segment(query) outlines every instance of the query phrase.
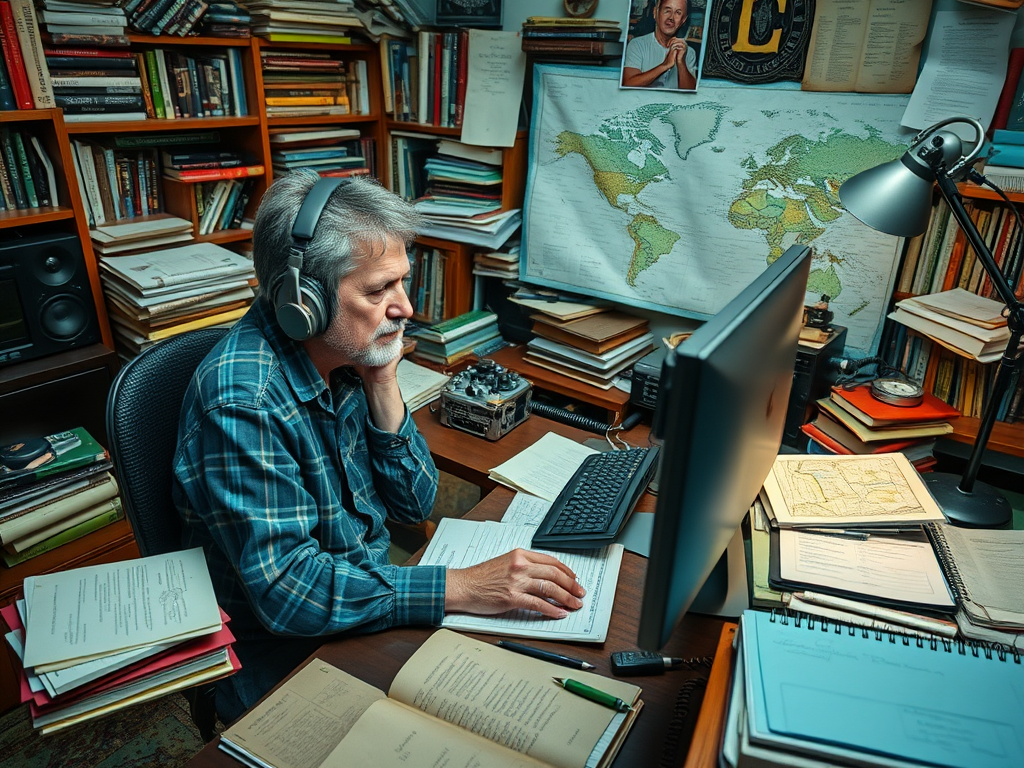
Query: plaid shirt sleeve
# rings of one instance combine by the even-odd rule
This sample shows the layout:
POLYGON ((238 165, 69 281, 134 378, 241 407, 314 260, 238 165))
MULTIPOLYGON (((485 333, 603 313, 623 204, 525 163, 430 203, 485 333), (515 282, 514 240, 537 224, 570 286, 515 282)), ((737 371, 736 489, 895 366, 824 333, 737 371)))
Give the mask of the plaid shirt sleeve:
POLYGON ((332 499, 329 486, 334 483, 328 460, 308 450, 309 434, 281 412, 228 403, 208 411, 189 438, 188 454, 201 459, 178 464, 178 477, 193 513, 200 517, 236 574, 252 609, 267 629, 278 634, 316 636, 354 629, 372 631, 405 624, 440 624, 443 617, 445 582, 444 567, 399 567, 387 564, 387 538, 374 489, 382 490, 385 505, 400 519, 419 520, 428 515, 436 489, 436 473, 422 438, 407 419, 398 435, 365 431, 374 478, 360 476, 364 462, 344 466, 350 491, 332 499))

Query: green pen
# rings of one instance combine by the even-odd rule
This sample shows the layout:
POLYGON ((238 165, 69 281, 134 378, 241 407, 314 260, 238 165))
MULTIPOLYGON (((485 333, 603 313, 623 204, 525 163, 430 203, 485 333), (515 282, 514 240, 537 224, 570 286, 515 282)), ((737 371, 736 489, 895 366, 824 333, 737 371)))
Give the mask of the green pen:
POLYGON ((566 678, 553 678, 554 682, 568 691, 606 707, 622 712, 632 711, 632 707, 623 700, 610 694, 574 680, 566 678))

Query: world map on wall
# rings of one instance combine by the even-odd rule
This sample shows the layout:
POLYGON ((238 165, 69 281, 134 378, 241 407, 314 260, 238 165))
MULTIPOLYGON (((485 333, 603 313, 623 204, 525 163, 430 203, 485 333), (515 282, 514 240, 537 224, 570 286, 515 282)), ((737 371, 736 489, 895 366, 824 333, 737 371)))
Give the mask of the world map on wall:
POLYGON ((864 352, 874 350, 898 260, 900 239, 872 231, 845 212, 837 196, 839 185, 857 172, 903 155, 908 141, 898 131, 907 96, 808 93, 798 91, 702 85, 696 94, 619 89, 614 69, 537 66, 535 76, 535 96, 521 276, 529 282, 577 291, 650 309, 697 316, 715 314, 792 244, 809 245, 814 253, 808 300, 828 293, 836 323, 849 327, 846 347, 864 352))

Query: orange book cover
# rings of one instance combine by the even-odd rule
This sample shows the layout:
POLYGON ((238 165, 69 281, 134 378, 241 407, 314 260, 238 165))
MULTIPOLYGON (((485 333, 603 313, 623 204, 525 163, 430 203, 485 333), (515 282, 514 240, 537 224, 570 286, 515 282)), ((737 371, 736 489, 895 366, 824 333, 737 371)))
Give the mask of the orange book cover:
POLYGON ((876 427, 923 422, 935 422, 953 420, 961 415, 959 411, 928 392, 924 393, 922 404, 909 407, 890 405, 879 400, 871 394, 869 383, 850 389, 833 387, 831 397, 836 403, 854 415, 863 423, 872 427, 876 427))
POLYGON ((942 286, 941 291, 949 291, 957 285, 966 245, 966 238, 962 230, 958 231, 942 286))
POLYGON ((182 182, 203 182, 263 175, 265 170, 263 165, 254 165, 225 168, 200 169, 180 171, 173 169, 164 169, 164 175, 182 182))

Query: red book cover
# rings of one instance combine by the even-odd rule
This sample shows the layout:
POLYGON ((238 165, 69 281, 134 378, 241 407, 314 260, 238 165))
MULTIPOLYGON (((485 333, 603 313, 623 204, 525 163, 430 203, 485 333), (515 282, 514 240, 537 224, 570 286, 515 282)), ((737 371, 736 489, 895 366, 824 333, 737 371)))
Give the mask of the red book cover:
POLYGON ((0 0, 0 43, 7 66, 15 99, 20 109, 34 109, 35 105, 30 88, 26 70, 19 43, 12 9, 8 0, 0 0))
POLYGON ((203 182, 263 175, 265 171, 264 165, 254 165, 228 168, 208 169, 201 169, 181 171, 173 169, 164 169, 164 175, 182 182, 203 182))
POLYGON ((1009 56, 1007 73, 990 126, 990 130, 1003 129, 1007 127, 1008 116, 1012 106, 1024 65, 1024 48, 1019 47, 1011 49, 1009 56))
POLYGON ((469 43, 468 30, 462 30, 459 34, 459 54, 455 101, 455 127, 461 127, 463 121, 466 90, 468 75, 469 43))
POLYGON ((932 422, 948 421, 959 417, 961 412, 926 391, 922 403, 916 406, 906 407, 892 405, 880 401, 871 394, 869 383, 852 389, 833 387, 831 397, 838 405, 851 413, 866 425, 873 427, 932 422))
POLYGON ((813 422, 801 425, 801 430, 810 438, 820 445, 836 454, 852 454, 853 452, 821 431, 813 422))
POLYGON ((962 230, 958 230, 941 290, 946 292, 956 286, 964 256, 966 245, 966 238, 962 230))
POLYGON ((443 35, 441 32, 434 35, 435 53, 432 63, 433 70, 432 74, 433 78, 433 97, 432 101, 433 107, 432 124, 436 126, 441 126, 441 98, 442 88, 441 83, 442 77, 443 35))
POLYGON ((45 48, 43 53, 47 56, 72 57, 93 57, 116 58, 132 58, 134 54, 128 51, 113 51, 108 49, 92 48, 78 48, 61 47, 57 48, 45 48))

